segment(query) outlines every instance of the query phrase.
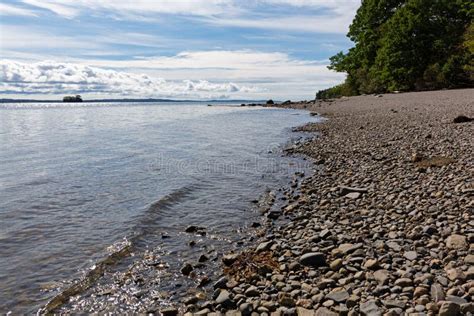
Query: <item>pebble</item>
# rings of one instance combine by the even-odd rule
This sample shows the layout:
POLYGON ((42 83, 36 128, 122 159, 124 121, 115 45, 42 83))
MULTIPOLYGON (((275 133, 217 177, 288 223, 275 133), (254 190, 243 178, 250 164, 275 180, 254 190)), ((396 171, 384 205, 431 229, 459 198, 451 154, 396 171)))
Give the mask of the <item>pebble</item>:
POLYGON ((343 288, 338 288, 334 289, 326 295, 326 298, 334 301, 340 303, 338 302, 342 302, 346 301, 349 297, 349 293, 343 288))

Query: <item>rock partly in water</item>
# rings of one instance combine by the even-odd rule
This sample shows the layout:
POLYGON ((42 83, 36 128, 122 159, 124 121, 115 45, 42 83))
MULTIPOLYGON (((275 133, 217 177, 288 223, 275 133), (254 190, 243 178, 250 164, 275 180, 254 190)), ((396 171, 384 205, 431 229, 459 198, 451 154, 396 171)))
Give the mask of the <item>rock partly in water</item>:
POLYGON ((457 117, 453 119, 453 123, 465 123, 469 122, 474 121, 474 118, 471 118, 464 115, 461 115, 457 116, 457 117))

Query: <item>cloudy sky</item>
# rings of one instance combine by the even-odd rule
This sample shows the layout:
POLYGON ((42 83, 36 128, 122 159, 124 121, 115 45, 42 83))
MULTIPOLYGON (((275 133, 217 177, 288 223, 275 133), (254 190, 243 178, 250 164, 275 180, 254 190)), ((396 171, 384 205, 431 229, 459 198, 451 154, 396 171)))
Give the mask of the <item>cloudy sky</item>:
POLYGON ((351 45, 345 34, 361 0, 16 0, 0 0, 0 98, 28 98, 57 99, 66 94, 81 94, 87 98, 140 97, 191 99, 231 98, 236 99, 312 99, 316 90, 337 84, 344 79, 344 75, 327 71, 328 58, 339 51, 348 49, 351 45))

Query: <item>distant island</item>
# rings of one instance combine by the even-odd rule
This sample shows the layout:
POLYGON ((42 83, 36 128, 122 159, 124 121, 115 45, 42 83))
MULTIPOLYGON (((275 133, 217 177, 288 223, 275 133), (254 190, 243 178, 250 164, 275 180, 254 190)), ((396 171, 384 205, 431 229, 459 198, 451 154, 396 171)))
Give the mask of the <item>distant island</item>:
POLYGON ((75 95, 77 96, 66 96, 63 98, 63 102, 83 102, 82 97, 79 95, 75 95))

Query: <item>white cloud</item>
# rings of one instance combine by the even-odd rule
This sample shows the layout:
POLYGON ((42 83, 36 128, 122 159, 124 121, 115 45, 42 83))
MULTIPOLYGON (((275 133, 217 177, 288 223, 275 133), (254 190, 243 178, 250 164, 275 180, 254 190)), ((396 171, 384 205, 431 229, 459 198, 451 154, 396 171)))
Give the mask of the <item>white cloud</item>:
POLYGON ((165 14, 202 15, 210 15, 223 13, 233 5, 232 1, 226 0, 161 0, 157 1, 153 0, 137 0, 133 1, 117 0, 27 0, 23 0, 24 3, 49 10, 57 14, 70 18, 79 14, 81 10, 90 10, 97 11, 101 10, 108 11, 112 10, 116 13, 123 13, 124 15, 133 14, 138 14, 147 15, 160 13, 165 14))
POLYGON ((23 2, 29 5, 40 8, 48 10, 67 18, 71 18, 75 16, 79 13, 79 10, 71 5, 64 5, 59 1, 37 0, 23 0, 23 2))
POLYGON ((334 33, 345 33, 360 3, 360 0, 261 0, 257 2, 252 2, 232 0, 137 0, 133 1, 115 0, 23 0, 24 3, 40 8, 46 9, 66 18, 72 18, 86 12, 101 12, 109 15, 113 14, 125 18, 135 19, 141 18, 145 21, 153 21, 160 14, 175 14, 185 16, 200 17, 201 21, 216 25, 253 28, 313 32, 334 33), (256 4, 263 4, 269 6, 285 5, 300 8, 304 7, 314 10, 300 15, 291 13, 287 15, 276 15, 266 12, 265 8, 256 4))
POLYGON ((0 94, 25 93, 35 93, 39 94, 75 92, 115 95, 120 94, 142 97, 207 98, 219 97, 223 95, 238 98, 274 98, 278 99, 299 98, 312 98, 316 90, 340 83, 344 79, 345 75, 327 70, 327 61, 316 61, 295 59, 283 53, 275 52, 270 53, 246 50, 238 51, 205 51, 183 52, 171 57, 159 56, 149 58, 121 60, 85 59, 69 59, 68 63, 41 62, 37 63, 20 63, 8 61, 1 62, 3 71, 1 80, 5 82, 0 90, 0 94))
POLYGON ((154 78, 144 74, 136 74, 70 63, 59 63, 51 61, 32 63, 21 63, 2 59, 0 63, 1 68, 0 75, 0 94, 29 94, 42 95, 78 93, 115 96, 149 97, 210 98, 228 96, 237 93, 256 92, 257 88, 243 86, 233 83, 212 83, 206 80, 194 81, 189 80, 179 81, 170 81, 160 78, 154 78))
POLYGON ((4 15, 9 16, 9 15, 16 16, 27 16, 36 17, 37 15, 33 11, 23 8, 6 4, 2 3, 0 3, 0 15, 4 15))
POLYGON ((353 19, 353 15, 329 16, 320 15, 322 16, 295 16, 283 17, 276 19, 272 17, 256 19, 248 18, 209 18, 202 21, 211 24, 221 26, 239 27, 288 31, 324 33, 334 33, 343 34, 347 33, 348 27, 353 19))

